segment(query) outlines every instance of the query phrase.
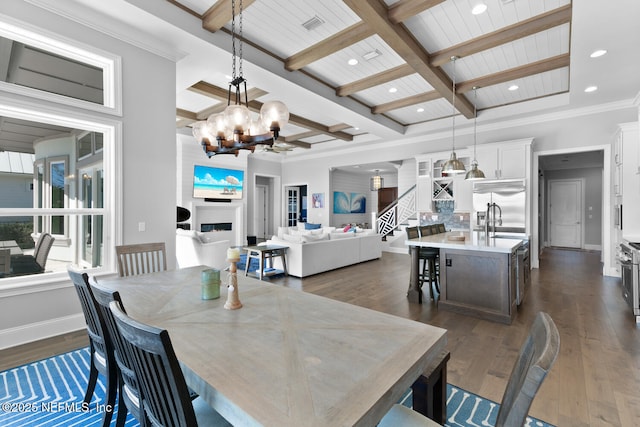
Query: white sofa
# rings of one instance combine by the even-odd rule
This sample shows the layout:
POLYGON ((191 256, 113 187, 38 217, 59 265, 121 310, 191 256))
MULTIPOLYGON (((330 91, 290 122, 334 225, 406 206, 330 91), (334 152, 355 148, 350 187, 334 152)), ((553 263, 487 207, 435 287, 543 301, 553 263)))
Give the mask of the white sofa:
MULTIPOLYGON (((284 234, 279 229, 279 236, 274 236, 265 243, 270 244, 275 244, 289 247, 286 257, 288 272, 291 276, 304 277, 362 262, 380 258, 382 251, 382 244, 381 235, 370 231, 346 232, 325 229, 316 233, 284 234)), ((275 267, 281 269, 282 265, 280 259, 276 257, 274 261, 275 267)))
POLYGON ((202 233, 188 230, 176 229, 176 258, 178 268, 182 268, 200 265, 206 265, 221 270, 227 267, 226 257, 227 250, 230 246, 230 240, 215 240, 215 233, 202 233))

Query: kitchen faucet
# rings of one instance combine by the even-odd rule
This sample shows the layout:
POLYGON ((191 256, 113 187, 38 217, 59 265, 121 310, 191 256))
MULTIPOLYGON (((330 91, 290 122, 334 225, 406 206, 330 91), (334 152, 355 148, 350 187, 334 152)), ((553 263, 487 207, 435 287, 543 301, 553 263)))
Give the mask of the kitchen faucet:
POLYGON ((485 235, 488 239, 489 227, 490 220, 492 223, 492 230, 495 237, 496 222, 500 225, 502 225, 502 211, 500 206, 496 203, 487 203, 487 208, 485 222, 485 235), (496 207, 499 211, 499 218, 496 220, 496 207))

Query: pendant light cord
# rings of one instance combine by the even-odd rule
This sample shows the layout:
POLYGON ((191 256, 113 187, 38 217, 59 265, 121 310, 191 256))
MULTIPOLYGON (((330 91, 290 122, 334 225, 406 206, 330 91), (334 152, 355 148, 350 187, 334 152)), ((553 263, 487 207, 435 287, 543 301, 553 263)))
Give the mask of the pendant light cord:
POLYGON ((456 63, 457 57, 452 55, 451 60, 453 61, 452 86, 452 113, 453 111, 452 118, 452 152, 455 152, 455 121, 456 111, 455 107, 456 75, 456 63))
POLYGON ((473 86, 474 94, 474 157, 473 161, 477 163, 476 153, 477 137, 477 87, 473 86))

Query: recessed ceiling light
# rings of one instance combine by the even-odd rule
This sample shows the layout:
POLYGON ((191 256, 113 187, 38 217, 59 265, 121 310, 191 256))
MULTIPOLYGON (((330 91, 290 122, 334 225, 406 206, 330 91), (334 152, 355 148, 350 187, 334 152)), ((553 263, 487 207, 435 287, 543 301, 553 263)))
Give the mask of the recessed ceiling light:
POLYGON ((471 12, 472 12, 473 15, 478 15, 484 13, 487 9, 487 5, 481 2, 479 3, 478 3, 473 7, 471 12))
POLYGON ((592 58, 596 58, 605 55, 607 52, 607 50, 601 49, 597 50, 596 50, 590 54, 591 59, 592 58))
POLYGON ((396 93, 398 89, 396 87, 392 87, 388 89, 389 93, 396 93))
POLYGON ((358 64, 358 60, 354 58, 352 58, 348 60, 348 64, 353 66, 358 64))
POLYGON ((420 113, 423 112, 424 112, 424 108, 421 107, 416 110, 416 111, 420 113))
POLYGON ((514 91, 519 89, 519 86, 514 84, 508 87, 509 92, 510 91, 514 91))
POLYGON ((587 93, 589 93, 594 92, 598 90, 598 87, 594 85, 590 86, 589 86, 583 90, 587 93))

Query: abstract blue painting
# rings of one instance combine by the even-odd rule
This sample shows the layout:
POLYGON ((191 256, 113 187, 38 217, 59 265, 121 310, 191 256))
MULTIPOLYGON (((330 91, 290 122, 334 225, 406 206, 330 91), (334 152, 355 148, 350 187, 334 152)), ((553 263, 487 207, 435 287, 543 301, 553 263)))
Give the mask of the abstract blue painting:
POLYGON ((364 194, 354 193, 350 193, 335 191, 333 194, 333 213, 339 214, 362 213, 366 213, 366 198, 364 194))

